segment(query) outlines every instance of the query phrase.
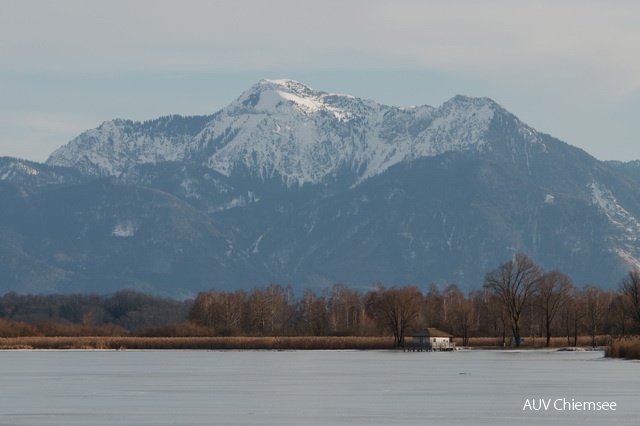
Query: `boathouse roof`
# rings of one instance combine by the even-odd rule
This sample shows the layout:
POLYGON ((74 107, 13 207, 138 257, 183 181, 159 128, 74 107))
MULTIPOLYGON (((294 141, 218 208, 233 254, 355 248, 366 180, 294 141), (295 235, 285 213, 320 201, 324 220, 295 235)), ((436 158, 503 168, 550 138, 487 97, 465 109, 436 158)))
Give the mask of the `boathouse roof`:
POLYGON ((412 333, 412 337, 444 337, 450 338, 454 337, 450 334, 435 328, 427 328, 413 334, 412 333))

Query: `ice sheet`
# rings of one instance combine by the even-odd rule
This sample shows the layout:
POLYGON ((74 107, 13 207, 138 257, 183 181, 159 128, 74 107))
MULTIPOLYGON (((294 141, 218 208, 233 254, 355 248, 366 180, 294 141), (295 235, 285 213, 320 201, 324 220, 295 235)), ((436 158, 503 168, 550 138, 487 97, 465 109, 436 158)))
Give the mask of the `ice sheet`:
POLYGON ((458 351, 451 353, 407 353, 386 351, 0 351, 0 425, 159 425, 163 424, 312 425, 344 424, 355 425, 390 424, 498 425, 554 423, 559 424, 636 424, 640 416, 640 375, 638 362, 604 359, 602 352, 508 351, 458 351), (617 402, 617 411, 541 411, 523 410, 526 400, 558 399, 617 402))

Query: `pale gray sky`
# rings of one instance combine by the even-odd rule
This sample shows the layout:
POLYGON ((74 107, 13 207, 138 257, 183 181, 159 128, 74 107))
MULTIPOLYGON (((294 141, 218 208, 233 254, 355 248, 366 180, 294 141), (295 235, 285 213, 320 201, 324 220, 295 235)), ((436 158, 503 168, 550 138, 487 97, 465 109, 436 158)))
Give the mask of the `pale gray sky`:
POLYGON ((175 113, 185 115, 210 114, 224 107, 261 78, 293 78, 320 90, 350 94, 390 105, 439 105, 456 94, 490 97, 539 131, 551 134, 602 159, 640 160, 640 2, 629 0, 539 0, 531 3, 512 0, 329 0, 319 1, 291 0, 177 1, 123 0, 98 1, 80 0, 3 0, 0 18, 0 153, 43 162, 51 152, 85 130, 113 118, 144 120, 175 113))

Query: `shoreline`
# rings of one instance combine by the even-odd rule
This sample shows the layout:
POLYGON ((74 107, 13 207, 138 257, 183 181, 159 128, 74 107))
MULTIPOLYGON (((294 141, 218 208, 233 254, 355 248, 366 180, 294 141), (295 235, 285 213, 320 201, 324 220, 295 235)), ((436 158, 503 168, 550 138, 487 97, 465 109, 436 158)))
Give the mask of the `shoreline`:
MULTIPOLYGON (((154 350, 266 350, 274 351, 307 350, 403 350, 400 348, 393 348, 393 337, 331 336, 285 336, 223 337, 159 337, 109 336, 25 336, 23 337, 0 337, 0 350, 6 351, 15 350, 154 350)), ((518 347, 474 344, 467 346, 458 346, 458 350, 496 350, 511 351, 516 350, 529 351, 542 350, 565 351, 608 351, 606 346, 595 347, 584 345, 573 347, 562 346, 546 347, 533 345, 518 347)))
POLYGON ((0 350, 74 350, 164 350, 366 350, 393 349, 393 337, 334 337, 330 336, 316 337, 111 337, 97 336, 57 337, 18 337, 0 338, 0 350))

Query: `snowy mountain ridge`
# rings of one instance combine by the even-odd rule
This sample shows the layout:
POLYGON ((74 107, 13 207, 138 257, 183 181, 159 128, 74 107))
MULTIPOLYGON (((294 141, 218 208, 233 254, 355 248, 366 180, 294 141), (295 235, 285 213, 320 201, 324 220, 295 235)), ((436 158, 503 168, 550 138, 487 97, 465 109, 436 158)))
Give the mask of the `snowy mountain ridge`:
POLYGON ((190 145, 194 135, 193 131, 194 127, 199 130, 204 123, 212 117, 184 117, 172 115, 144 123, 121 119, 117 119, 105 122, 95 129, 87 130, 64 146, 53 152, 45 163, 49 165, 71 167, 81 170, 84 174, 102 176, 118 176, 135 165, 168 161, 184 161, 188 156, 190 145))
POLYGON ((321 92, 293 80, 261 80, 228 106, 211 116, 194 117, 183 127, 172 125, 172 121, 186 121, 190 119, 177 116, 165 117, 146 123, 117 120, 106 122, 97 128, 87 131, 53 153, 47 161, 48 165, 69 166, 82 170, 86 174, 118 176, 136 165, 169 161, 188 162, 206 166, 228 177, 238 170, 249 171, 251 175, 264 179, 280 178, 288 185, 317 184, 346 173, 355 185, 399 163, 451 151, 490 150, 487 133, 495 116, 500 115, 516 121, 526 140, 533 143, 540 142, 535 130, 523 124, 490 99, 457 96, 437 108, 427 106, 404 108, 386 106, 351 96, 321 92))

